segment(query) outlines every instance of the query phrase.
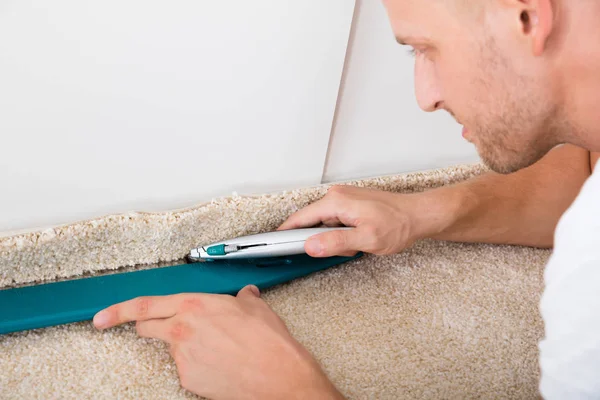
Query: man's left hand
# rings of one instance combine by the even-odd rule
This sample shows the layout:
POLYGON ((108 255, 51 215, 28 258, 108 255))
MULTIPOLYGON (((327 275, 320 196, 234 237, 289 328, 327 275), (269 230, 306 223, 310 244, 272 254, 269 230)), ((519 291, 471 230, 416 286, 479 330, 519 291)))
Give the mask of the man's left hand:
POLYGON ((313 357, 292 337, 284 323, 260 297, 260 291, 254 286, 247 286, 235 296, 191 293, 178 294, 169 296, 140 297, 108 307, 94 316, 94 325, 99 329, 105 329, 135 320, 138 334, 143 337, 160 339, 169 344, 170 352, 176 364, 182 387, 198 395, 214 399, 295 399, 304 398, 337 399, 343 398, 327 378, 313 357))

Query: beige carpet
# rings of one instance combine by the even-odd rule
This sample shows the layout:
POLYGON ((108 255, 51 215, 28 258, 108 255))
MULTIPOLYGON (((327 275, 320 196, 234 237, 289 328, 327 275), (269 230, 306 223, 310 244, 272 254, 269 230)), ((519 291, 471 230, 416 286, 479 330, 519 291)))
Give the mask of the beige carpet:
MULTIPOLYGON (((350 399, 397 399, 536 398, 538 381, 537 343, 544 333, 537 305, 543 286, 543 269, 550 251, 508 246, 476 245, 423 241, 399 255, 381 257, 371 256, 268 290, 262 295, 288 325, 292 333, 315 355, 338 388, 350 399)), ((190 209, 158 214, 135 213, 102 218, 47 230, 0 238, 0 288, 99 273, 114 273, 115 268, 181 259, 191 247, 235 236, 273 230, 295 210, 323 196, 328 186, 252 197, 224 198, 190 209)), ((179 387, 175 365, 162 342, 137 337, 133 323, 100 333, 88 322, 0 336, 0 399, 178 399, 195 397, 179 387)), ((463 180, 486 171, 480 164, 362 181, 351 184, 401 192, 419 191, 463 180)))

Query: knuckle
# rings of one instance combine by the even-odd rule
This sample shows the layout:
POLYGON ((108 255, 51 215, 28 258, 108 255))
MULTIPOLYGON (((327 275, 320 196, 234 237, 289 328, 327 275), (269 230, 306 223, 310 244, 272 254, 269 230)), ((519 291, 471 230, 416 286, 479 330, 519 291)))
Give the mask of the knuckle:
POLYGON ((204 306, 203 301, 197 296, 188 296, 183 299, 183 300, 181 304, 180 309, 182 312, 190 312, 195 313, 200 311, 203 310, 204 306))
POLYGON ((171 340, 176 341, 182 341, 186 339, 190 336, 190 328, 188 324, 182 321, 175 321, 171 326, 168 333, 171 340))
POLYGON ((135 317, 138 319, 142 319, 146 318, 149 314, 150 305, 151 301, 148 297, 139 297, 134 301, 135 317))

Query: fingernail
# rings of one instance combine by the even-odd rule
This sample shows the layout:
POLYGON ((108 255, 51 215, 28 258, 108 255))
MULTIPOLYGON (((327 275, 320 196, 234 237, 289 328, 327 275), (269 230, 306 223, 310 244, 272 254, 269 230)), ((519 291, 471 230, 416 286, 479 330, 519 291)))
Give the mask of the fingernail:
POLYGON ((306 243, 306 249, 309 253, 317 255, 322 253, 323 251, 323 247, 321 243, 318 239, 309 239, 306 243))
POLYGON ((97 328, 101 329, 107 326, 109 321, 109 317, 108 312, 104 311, 101 311, 95 315, 93 319, 93 323, 97 328))
POLYGON ((258 297, 260 297, 260 291, 258 287, 254 285, 249 285, 250 290, 258 297))

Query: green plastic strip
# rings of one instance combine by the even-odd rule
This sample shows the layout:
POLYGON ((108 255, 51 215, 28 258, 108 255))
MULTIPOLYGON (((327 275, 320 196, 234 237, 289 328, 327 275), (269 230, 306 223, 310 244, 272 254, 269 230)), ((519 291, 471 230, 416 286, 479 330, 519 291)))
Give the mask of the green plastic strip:
POLYGON ((41 328, 89 320, 99 311, 111 305, 140 296, 155 296, 194 292, 198 293, 235 294, 246 285, 253 284, 263 289, 296 279, 358 258, 363 255, 359 253, 354 257, 313 258, 305 254, 276 259, 260 260, 223 260, 166 267, 57 282, 11 289, 0 290, 0 334, 41 328))

